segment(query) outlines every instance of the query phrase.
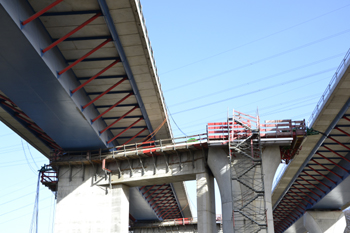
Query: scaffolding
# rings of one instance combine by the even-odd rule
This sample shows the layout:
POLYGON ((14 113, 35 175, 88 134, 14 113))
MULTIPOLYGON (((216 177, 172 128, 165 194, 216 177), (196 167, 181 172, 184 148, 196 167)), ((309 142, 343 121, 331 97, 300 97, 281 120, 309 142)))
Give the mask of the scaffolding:
POLYGON ((229 154, 231 165, 232 188, 233 206, 233 212, 234 228, 236 233, 250 233, 259 232, 262 230, 267 228, 266 218, 263 176, 262 169, 260 135, 260 128, 259 117, 254 117, 234 110, 232 117, 228 117, 227 123, 229 132, 228 139, 229 154))

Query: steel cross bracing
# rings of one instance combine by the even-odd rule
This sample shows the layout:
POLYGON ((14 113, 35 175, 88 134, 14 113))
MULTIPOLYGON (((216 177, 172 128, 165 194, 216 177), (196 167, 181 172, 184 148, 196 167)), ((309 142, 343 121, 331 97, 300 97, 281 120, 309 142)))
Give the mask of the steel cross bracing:
MULTIPOLYGON (((317 204, 350 174, 350 112, 348 108, 350 105, 350 99, 338 115, 326 132, 320 132, 322 136, 318 144, 310 155, 304 166, 301 167, 301 172, 296 174, 296 178, 290 187, 274 206, 274 225, 276 233, 280 233, 286 230, 302 216, 309 209, 317 208, 317 204)), ((334 210, 338 210, 342 206, 337 206, 334 210)))
POLYGON ((262 169, 260 135, 260 129, 259 118, 254 117, 241 113, 237 111, 233 111, 233 116, 228 118, 227 122, 229 134, 228 142, 231 167, 233 207, 234 214, 233 215, 234 226, 235 232, 259 232, 267 227, 266 220, 264 190, 262 171, 262 169))
MULTIPOLYGON (((64 150, 51 138, 27 115, 12 101, 7 97, 1 94, 0 95, 0 106, 7 112, 12 116, 21 124, 26 128, 39 139, 48 147, 57 154, 64 150)), ((38 150, 40 151, 39 147, 38 150)))
POLYGON ((145 200, 147 201, 158 217, 159 220, 168 219, 183 218, 182 210, 178 207, 180 206, 177 200, 176 195, 173 189, 172 184, 163 184, 161 185, 152 185, 140 187, 139 190, 145 200))
MULTIPOLYGON (((45 61, 54 54, 60 54, 66 62, 65 67, 59 67, 63 64, 56 64, 57 79, 71 96, 72 100, 82 109, 79 109, 86 119, 91 121, 92 128, 98 133, 106 147, 128 143, 132 142, 150 133, 167 117, 159 84, 152 52, 146 30, 140 4, 137 0, 126 3, 115 3, 111 4, 104 0, 86 0, 84 6, 69 0, 43 1, 29 0, 28 3, 34 12, 31 16, 21 16, 20 27, 26 33, 34 33, 33 27, 39 25, 44 28, 51 39, 51 43, 40 48, 41 55, 45 61), (160 97, 159 106, 161 120, 150 120, 149 113, 150 108, 143 103, 143 97, 139 90, 141 84, 147 84, 148 88, 141 87, 144 92, 150 88, 154 88, 156 93, 152 94, 152 106, 154 106, 154 98, 160 97), (128 38, 133 41, 141 38, 141 42, 137 45, 152 64, 148 64, 147 60, 141 62, 134 59, 143 59, 140 54, 133 55, 129 47, 125 50, 124 46, 133 46, 128 42, 128 38), (136 19, 124 18, 129 16, 123 14, 117 20, 115 10, 130 13, 136 19), (144 77, 149 75, 156 79, 156 84, 151 80, 146 83, 144 77), (123 26, 117 31, 116 27, 123 25, 124 21, 129 25, 127 29, 123 26), (138 69, 143 69, 145 65, 148 70, 140 73, 138 69), (138 13, 132 13, 134 8, 138 13), (146 50, 140 45, 145 45, 146 50), (151 82, 153 87, 148 87, 151 82)), ((157 136, 164 137, 171 136, 168 122, 157 136)), ((136 46, 131 48, 136 50, 136 46)), ((146 96, 150 99, 150 95, 146 96)))

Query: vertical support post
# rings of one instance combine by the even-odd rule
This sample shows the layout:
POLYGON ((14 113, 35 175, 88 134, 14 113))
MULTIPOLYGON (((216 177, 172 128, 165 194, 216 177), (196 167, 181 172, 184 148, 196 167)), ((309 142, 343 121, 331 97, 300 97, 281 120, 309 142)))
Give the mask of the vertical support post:
POLYGON ((111 232, 116 233, 128 233, 129 231, 129 187, 125 185, 113 185, 112 188, 112 204, 111 225, 111 232))
POLYGON ((216 232, 215 205, 214 182, 214 178, 212 174, 208 172, 198 174, 196 175, 197 185, 197 205, 198 227, 198 232, 205 233, 214 233, 216 232))
POLYGON ((280 163, 280 151, 278 146, 269 146, 271 147, 266 147, 262 155, 262 159, 263 177, 264 181, 265 201, 266 211, 267 225, 268 227, 267 232, 270 233, 274 233, 273 211, 272 204, 272 186, 275 173, 280 163))

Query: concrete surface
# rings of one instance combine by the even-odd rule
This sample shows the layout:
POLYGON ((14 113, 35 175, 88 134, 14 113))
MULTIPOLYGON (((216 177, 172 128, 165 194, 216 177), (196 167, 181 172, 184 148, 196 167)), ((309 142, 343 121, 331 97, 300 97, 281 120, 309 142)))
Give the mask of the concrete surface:
POLYGON ((216 224, 215 201, 214 182, 214 178, 212 174, 208 172, 201 173, 196 175, 196 179, 197 183, 196 182, 197 196, 197 209, 198 227, 198 231, 202 233, 216 233, 216 224))
POLYGON ((269 146, 265 148, 264 149, 262 155, 262 161, 263 177, 264 181, 265 199, 265 204, 267 221, 268 227, 267 232, 270 233, 274 233, 273 212, 273 208, 271 199, 272 197, 272 185, 275 174, 278 167, 281 161, 280 156, 280 151, 279 146, 269 146))
MULTIPOLYGON (((129 191, 127 186, 123 185, 115 185, 111 189, 95 185, 94 174, 94 169, 91 167, 85 167, 85 181, 82 180, 83 174, 83 169, 75 167, 71 173, 69 167, 62 167, 60 171, 58 187, 57 200, 55 219, 55 233, 92 232, 107 232, 124 233, 128 232, 129 212, 129 191), (70 181, 70 173, 72 177, 70 181)), ((103 177, 98 177, 98 179, 103 179, 103 177)))
POLYGON ((342 232, 348 233, 344 231, 346 224, 344 213, 341 211, 307 211, 303 216, 284 232, 286 233, 307 233, 305 232, 314 233, 344 233, 342 232))
POLYGON ((234 233, 233 220, 233 211, 232 188, 232 182, 231 175, 230 162, 227 157, 227 153, 224 149, 217 147, 210 147, 208 155, 208 165, 213 174, 217 181, 220 192, 222 204, 222 217, 223 233, 234 233))
MULTIPOLYGON (((111 180, 112 184, 126 184, 130 186, 139 186, 169 183, 196 179, 196 174, 201 173, 205 171, 205 156, 203 151, 194 151, 194 161, 190 152, 180 152, 177 154, 168 155, 169 167, 167 173, 166 159, 162 156, 155 156, 155 160, 151 157, 143 158, 143 169, 139 159, 133 159, 116 162, 111 162, 106 165, 108 169, 112 170, 112 178, 111 180), (121 172, 119 175, 119 165, 121 172), (193 169, 193 161, 195 166, 193 169), (181 164, 179 162, 181 158, 181 164)), ((109 183, 105 181, 101 181, 100 185, 109 183)))

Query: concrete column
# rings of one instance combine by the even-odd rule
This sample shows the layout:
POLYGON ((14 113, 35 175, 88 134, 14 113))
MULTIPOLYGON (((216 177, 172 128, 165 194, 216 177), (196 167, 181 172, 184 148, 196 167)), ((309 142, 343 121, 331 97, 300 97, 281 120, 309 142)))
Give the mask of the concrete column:
POLYGON ((111 225, 112 227, 111 232, 116 233, 128 233, 129 225, 129 187, 125 185, 113 185, 112 194, 112 204, 111 209, 112 207, 111 225))
POLYGON ((215 203, 214 180, 213 175, 208 172, 204 172, 206 173, 201 173, 196 175, 197 187, 197 206, 198 228, 198 232, 209 233, 216 233, 216 224, 215 203))
POLYGON ((335 232, 343 232, 345 227, 345 222, 344 215, 342 211, 308 211, 304 214, 303 219, 303 221, 305 229, 310 233, 314 233, 335 232))
POLYGON ((123 185, 116 185, 111 188, 97 185, 99 181, 104 180, 104 174, 99 167, 97 173, 96 180, 94 177, 96 169, 91 166, 85 166, 85 170, 80 166, 60 166, 57 196, 57 200, 55 220, 55 233, 95 232, 127 233, 129 220, 129 190, 127 186, 123 185))
POLYGON ((350 233, 350 208, 349 208, 345 210, 344 211, 345 219, 346 223, 346 227, 345 228, 344 233, 350 233))
POLYGON ((213 174, 217 181, 220 192, 222 204, 222 227, 224 233, 234 233, 233 220, 233 211, 232 188, 232 181, 231 176, 230 161, 228 160, 226 151, 222 148, 210 147, 208 155, 208 165, 213 174))
POLYGON ((262 163, 263 175, 264 183, 265 199, 265 203, 267 220, 268 228, 267 232, 270 233, 274 233, 273 211, 272 200, 272 186, 274 177, 281 160, 280 155, 280 151, 278 146, 269 146, 264 149, 264 150, 262 154, 262 163))

